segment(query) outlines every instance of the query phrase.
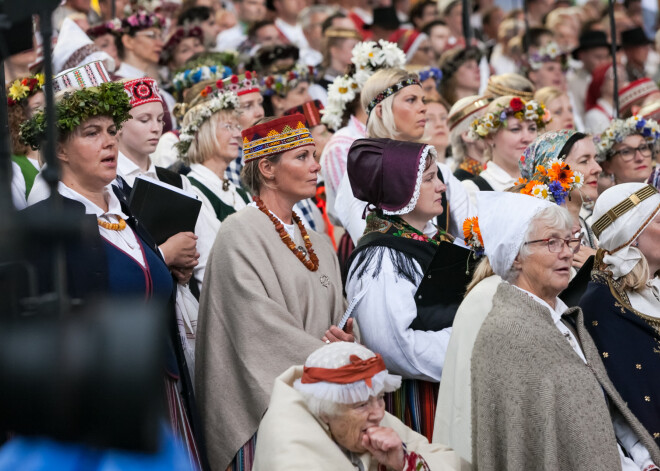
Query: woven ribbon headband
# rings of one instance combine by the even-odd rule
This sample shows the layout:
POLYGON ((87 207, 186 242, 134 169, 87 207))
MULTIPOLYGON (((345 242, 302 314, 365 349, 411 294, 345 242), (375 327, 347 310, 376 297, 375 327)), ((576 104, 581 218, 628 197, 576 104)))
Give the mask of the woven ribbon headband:
POLYGON ((399 82, 389 87, 380 93, 371 101, 367 107, 366 111, 367 115, 370 115, 371 111, 380 103, 387 98, 408 86, 415 85, 421 85, 418 79, 410 78, 399 82))
POLYGON ((646 199, 658 193, 658 190, 651 186, 647 185, 630 196, 615 206, 602 216, 592 225, 592 229, 596 236, 600 237, 601 233, 617 219, 646 199))
POLYGON ((300 122, 295 129, 286 126, 280 134, 273 130, 266 137, 257 139, 250 141, 244 137, 244 163, 271 155, 276 154, 307 145, 314 144, 314 140, 311 135, 310 131, 300 122))
POLYGON ((350 364, 334 369, 329 369, 305 366, 301 380, 302 383, 308 383, 327 382, 341 384, 349 384, 363 379, 369 387, 372 387, 371 380, 375 375, 382 371, 387 370, 384 361, 380 353, 375 356, 364 360, 355 355, 350 355, 350 364))

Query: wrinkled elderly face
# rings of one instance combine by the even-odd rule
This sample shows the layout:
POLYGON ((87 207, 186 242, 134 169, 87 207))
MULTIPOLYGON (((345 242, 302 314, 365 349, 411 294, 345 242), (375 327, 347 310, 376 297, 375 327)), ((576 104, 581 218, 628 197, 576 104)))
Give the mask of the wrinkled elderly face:
POLYGON ((355 453, 365 453, 367 450, 363 447, 362 441, 368 428, 379 426, 385 414, 384 392, 376 396, 371 396, 368 401, 352 404, 341 404, 336 414, 331 417, 321 417, 328 425, 333 438, 335 442, 344 448, 355 453))

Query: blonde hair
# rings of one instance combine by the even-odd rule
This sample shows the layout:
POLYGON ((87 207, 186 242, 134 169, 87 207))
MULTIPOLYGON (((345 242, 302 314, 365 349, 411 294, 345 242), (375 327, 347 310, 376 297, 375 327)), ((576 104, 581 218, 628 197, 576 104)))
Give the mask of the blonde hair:
POLYGON ((640 251, 641 258, 629 273, 619 279, 619 283, 622 289, 636 292, 640 292, 645 288, 646 284, 650 277, 650 269, 645 256, 640 251))
MULTIPOLYGON (((232 119, 236 119, 238 115, 236 111, 227 109, 218 111, 202 123, 193 140, 184 159, 187 164, 197 163, 202 164, 220 150, 220 145, 217 138, 217 128, 219 123, 232 119)), ((183 119, 182 128, 188 125, 192 118, 197 117, 192 113, 187 113, 183 119)))
MULTIPOLYGON (((473 121, 484 114, 484 110, 480 110, 468 119, 464 119, 453 128, 449 133, 450 141, 450 145, 452 149, 452 155, 457 165, 465 160, 466 150, 466 146, 462 136, 463 133, 469 131, 471 125, 473 121)), ((460 99, 449 109, 448 116, 449 117, 453 116, 461 110, 482 97, 475 95, 474 96, 466 97, 460 99)))
MULTIPOLYGON (((374 73, 367 81, 363 87, 361 94, 361 105, 365 112, 369 104, 379 94, 389 87, 399 82, 411 78, 418 79, 418 75, 407 71, 403 69, 393 68, 391 69, 381 69, 374 73)), ((399 139, 401 133, 396 129, 395 118, 392 109, 393 101, 398 92, 397 92, 380 102, 381 108, 381 118, 376 114, 375 109, 369 115, 367 121, 367 136, 373 138, 382 138, 399 139)))
POLYGON ((496 274, 493 270, 488 258, 485 255, 478 264, 475 269, 472 279, 468 285, 466 289, 465 296, 478 284, 485 279, 496 274))
POLYGON ((547 106, 547 104, 566 94, 566 93, 556 87, 552 86, 548 86, 540 89, 536 91, 533 99, 547 106))
POLYGON ((532 99, 535 88, 532 82, 525 77, 516 73, 507 73, 498 75, 491 76, 488 81, 487 89, 484 95, 496 97, 503 96, 519 96, 526 100, 532 99))
MULTIPOLYGON (((501 109, 508 106, 510 101, 515 97, 510 95, 508 96, 502 96, 495 99, 486 107, 482 116, 491 113, 497 116, 501 111, 501 109)), ((484 161, 488 161, 492 160, 492 148, 490 144, 486 141, 487 145, 485 146, 484 155, 484 161)), ((498 133, 501 128, 500 128, 488 136, 492 136, 491 137, 498 133)))
MULTIPOLYGON (((240 177, 243 186, 251 195, 259 196, 261 188, 267 184, 266 180, 259 167, 259 162, 263 159, 256 159, 246 163, 241 170, 240 177)), ((283 153, 278 153, 265 157, 263 157, 273 163, 278 163, 283 153)), ((278 119, 277 117, 270 116, 262 118, 255 123, 254 126, 278 119)))

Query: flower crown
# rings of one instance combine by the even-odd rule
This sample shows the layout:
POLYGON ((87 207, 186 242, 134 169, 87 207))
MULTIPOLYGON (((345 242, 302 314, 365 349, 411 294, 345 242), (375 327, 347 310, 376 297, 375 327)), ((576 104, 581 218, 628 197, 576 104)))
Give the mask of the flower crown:
POLYGON ((660 138, 660 126, 654 119, 646 119, 640 116, 633 116, 626 119, 614 119, 606 130, 599 136, 594 137, 594 141, 599 154, 600 160, 606 160, 608 154, 614 145, 621 142, 628 136, 637 134, 643 136, 648 143, 652 143, 660 138))
POLYGON ((9 89, 7 95, 7 102, 9 107, 13 106, 25 99, 33 95, 42 89, 45 79, 43 74, 38 73, 33 76, 15 80, 9 89))
POLYGON ((523 194, 554 202, 559 205, 563 204, 570 192, 581 187, 584 181, 583 175, 579 172, 574 172, 567 163, 557 158, 553 158, 544 165, 538 165, 535 172, 529 181, 521 177, 516 184, 525 186, 519 192, 523 194))
POLYGON ((420 82, 423 82, 432 77, 436 83, 436 87, 439 84, 442 78, 442 71, 435 67, 431 67, 422 70, 418 73, 420 82))
POLYGON ((222 110, 235 110, 239 108, 239 103, 237 95, 233 92, 229 91, 221 91, 208 100, 201 103, 189 110, 186 115, 191 114, 191 118, 189 122, 181 131, 179 141, 176 146, 180 158, 185 159, 193 139, 203 123, 211 117, 215 113, 222 110))
POLYGON ((91 39, 95 39, 106 34, 117 34, 121 32, 122 28, 122 20, 118 18, 113 19, 89 28, 86 33, 91 39))
POLYGON ((230 67, 220 64, 214 65, 204 65, 183 71, 176 74, 172 80, 172 84, 177 95, 181 94, 185 90, 200 82, 213 79, 216 79, 220 81, 231 74, 232 72, 230 67))
POLYGON ((474 251, 477 256, 484 255, 485 247, 480 230, 477 216, 466 219, 463 224, 463 230, 464 240, 467 246, 468 246, 474 251))
POLYGON ((501 107, 500 113, 489 113, 478 119, 473 122, 470 129, 470 134, 473 139, 480 138, 484 138, 490 134, 497 132, 502 127, 506 127, 507 118, 513 116, 522 121, 534 121, 540 129, 544 128, 550 121, 550 115, 543 104, 533 100, 526 102, 518 97, 514 97, 510 101, 507 107, 501 107))
POLYGON ((542 66, 543 63, 555 61, 555 60, 559 59, 564 70, 568 69, 568 64, 567 55, 560 48, 556 42, 551 41, 545 45, 539 48, 538 51, 530 55, 528 59, 528 65, 531 70, 539 70, 542 66))
POLYGON ((125 34, 130 34, 142 30, 150 28, 158 28, 162 29, 164 25, 164 21, 160 15, 153 13, 149 13, 145 11, 140 11, 123 19, 121 31, 125 34))
MULTIPOLYGON (((130 101, 122 83, 116 82, 105 82, 96 87, 91 87, 66 93, 56 102, 57 129, 60 135, 68 134, 88 119, 97 116, 107 116, 111 118, 118 129, 127 120, 131 117, 129 113, 131 108, 130 101)), ((32 118, 21 125, 20 136, 22 141, 33 149, 38 150, 45 138, 46 128, 46 117, 44 111, 38 111, 32 118)))
POLYGON ((264 77, 261 81, 261 85, 262 93, 266 96, 271 96, 276 94, 280 95, 284 95, 297 86, 301 82, 305 81, 310 82, 314 80, 317 71, 315 67, 297 63, 292 69, 286 72, 272 74, 264 77))
POLYGON ((382 68, 402 68, 406 61, 405 54, 395 43, 381 40, 377 42, 371 41, 361 42, 355 45, 352 51, 352 67, 348 74, 336 77, 328 87, 328 98, 326 107, 322 112, 322 122, 336 131, 342 127, 346 106, 358 97, 364 84, 375 71, 382 68))

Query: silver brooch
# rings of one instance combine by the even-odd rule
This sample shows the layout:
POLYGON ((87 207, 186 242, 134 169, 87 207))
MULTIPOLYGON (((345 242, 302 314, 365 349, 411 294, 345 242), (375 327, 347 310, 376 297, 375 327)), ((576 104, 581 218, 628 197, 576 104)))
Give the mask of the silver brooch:
POLYGON ((322 285, 322 286, 327 287, 329 286, 329 277, 325 274, 320 277, 320 281, 322 285))

